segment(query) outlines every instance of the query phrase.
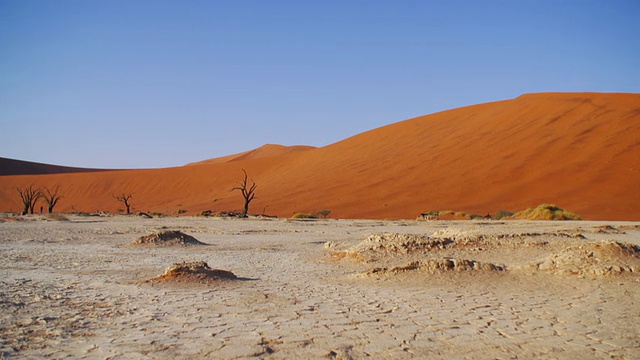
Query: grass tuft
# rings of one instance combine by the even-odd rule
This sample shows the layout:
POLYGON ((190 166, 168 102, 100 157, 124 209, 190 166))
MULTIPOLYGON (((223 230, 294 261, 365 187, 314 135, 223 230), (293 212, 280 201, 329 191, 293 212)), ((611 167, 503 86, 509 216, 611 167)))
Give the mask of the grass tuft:
POLYGON ((314 214, 308 213, 296 213, 291 217, 294 219, 315 219, 318 217, 314 214))
POLYGON ((517 212, 511 218, 515 219, 534 220, 582 220, 581 216, 563 209, 556 205, 552 204, 542 204, 533 209, 531 208, 517 212))

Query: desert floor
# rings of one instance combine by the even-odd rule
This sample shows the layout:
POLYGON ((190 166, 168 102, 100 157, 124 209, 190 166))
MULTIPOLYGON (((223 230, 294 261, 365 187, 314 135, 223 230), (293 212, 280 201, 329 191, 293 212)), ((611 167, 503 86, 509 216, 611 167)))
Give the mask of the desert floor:
POLYGON ((42 217, 26 217, 21 220, 0 216, 0 358, 107 358, 111 359, 202 358, 430 358, 519 359, 540 358, 640 358, 640 267, 639 263, 640 223, 622 222, 440 221, 429 222, 399 221, 331 220, 306 221, 253 219, 98 217, 67 216, 70 221, 49 221, 42 217), (232 271, 239 279, 204 281, 150 281, 173 263, 204 259, 212 268, 232 271), (161 229, 179 230, 204 242, 207 246, 135 247, 124 245, 161 229))

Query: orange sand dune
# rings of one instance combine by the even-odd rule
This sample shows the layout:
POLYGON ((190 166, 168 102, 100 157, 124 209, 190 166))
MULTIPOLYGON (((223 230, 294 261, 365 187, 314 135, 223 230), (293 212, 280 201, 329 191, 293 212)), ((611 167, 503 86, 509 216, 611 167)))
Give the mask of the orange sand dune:
POLYGON ((288 217, 294 213, 330 209, 334 218, 415 218, 417 214, 431 210, 459 210, 484 214, 500 210, 518 210, 544 203, 554 203, 589 219, 640 220, 640 94, 578 93, 543 93, 526 95, 514 99, 465 107, 407 120, 363 133, 325 147, 265 157, 237 159, 232 161, 164 169, 25 176, 0 176, 0 210, 18 211, 20 207, 15 187, 31 184, 51 186, 59 183, 66 196, 59 204, 59 211, 89 211, 102 210, 113 211, 123 207, 112 198, 115 193, 133 193, 133 206, 139 211, 157 211, 170 214, 180 209, 187 210, 187 215, 210 209, 215 211, 241 209, 242 199, 239 193, 230 191, 241 177, 244 168, 259 185, 250 212, 288 217))
POLYGON ((0 157, 0 176, 5 175, 25 175, 48 174, 82 172, 105 171, 100 169, 94 169, 70 167, 46 164, 12 159, 4 158, 0 157))
POLYGON ((254 159, 284 155, 312 149, 316 147, 299 145, 293 146, 286 146, 275 144, 266 144, 256 149, 240 153, 216 158, 210 159, 188 164, 186 165, 195 165, 212 164, 243 160, 248 159, 254 159))

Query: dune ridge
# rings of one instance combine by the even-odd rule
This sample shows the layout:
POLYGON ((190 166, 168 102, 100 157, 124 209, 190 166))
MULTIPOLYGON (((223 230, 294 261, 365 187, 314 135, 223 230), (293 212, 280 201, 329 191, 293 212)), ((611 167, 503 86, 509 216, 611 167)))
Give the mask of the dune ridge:
POLYGON ((218 157, 201 161, 187 164, 187 166, 198 165, 215 164, 248 159, 257 159, 269 157, 278 156, 314 149, 316 147, 303 145, 285 146, 277 144, 266 144, 253 150, 225 156, 221 157, 218 157))
POLYGON ((7 175, 36 175, 49 174, 68 173, 87 172, 108 171, 108 169, 101 169, 83 168, 62 166, 19 160, 0 157, 0 176, 7 175))
POLYGON ((516 211, 546 203, 554 203, 587 219, 638 220, 640 206, 640 94, 588 93, 541 93, 523 95, 518 98, 464 107, 406 120, 362 133, 325 147, 276 153, 272 156, 254 156, 258 151, 242 153, 223 161, 201 162, 197 165, 163 169, 0 177, 0 211, 18 211, 20 207, 14 187, 32 183, 51 186, 59 183, 66 196, 57 209, 61 211, 115 211, 122 206, 113 199, 114 193, 131 192, 134 209, 172 214, 181 209, 191 216, 203 210, 236 210, 242 207, 241 194, 230 191, 242 177, 241 169, 245 169, 258 186, 250 212, 289 217, 294 213, 330 209, 332 218, 413 219, 422 211, 450 209, 486 214, 502 209, 516 211))

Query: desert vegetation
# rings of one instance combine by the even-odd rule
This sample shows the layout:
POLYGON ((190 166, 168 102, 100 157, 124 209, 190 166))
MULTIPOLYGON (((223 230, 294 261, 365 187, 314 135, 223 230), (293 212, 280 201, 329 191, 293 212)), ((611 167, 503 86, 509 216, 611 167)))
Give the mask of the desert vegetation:
POLYGON ((581 216, 563 209, 556 205, 552 204, 542 204, 534 208, 529 208, 525 210, 520 211, 507 218, 508 219, 540 220, 582 220, 581 216))
POLYGON ((510 211, 504 210, 498 210, 495 215, 494 218, 494 219, 498 220, 509 217, 514 215, 515 213, 510 211))
POLYGON ((43 196, 42 189, 31 184, 27 187, 23 188, 17 187, 16 189, 19 194, 23 207, 22 215, 30 214, 34 214, 34 209, 38 200, 43 196))
POLYGON ((122 194, 112 196, 116 199, 116 200, 123 203, 126 209, 126 214, 129 215, 131 214, 131 202, 132 194, 130 193, 120 193, 122 194))
POLYGON ((326 219, 330 214, 331 212, 331 210, 324 209, 326 210, 320 210, 315 213, 318 217, 326 219))
POLYGON ((314 219, 318 218, 315 214, 311 213, 307 213, 297 212, 299 213, 294 213, 291 218, 296 219, 314 219))
POLYGON ((461 211, 446 210, 442 211, 431 211, 419 214, 416 220, 468 220, 481 219, 512 220, 516 219, 521 220, 582 220, 581 216, 563 209, 556 205, 550 204, 542 204, 534 208, 530 208, 518 212, 514 212, 505 210, 498 210, 492 218, 490 215, 485 216, 461 211))
POLYGON ((296 219, 316 219, 320 218, 322 219, 326 219, 331 212, 331 210, 320 210, 311 213, 297 212, 293 214, 291 218, 296 219))
POLYGON ((237 190, 241 192, 244 200, 243 210, 241 214, 241 218, 246 218, 248 213, 250 203, 255 197, 255 191, 257 187, 256 183, 251 179, 251 185, 249 185, 249 180, 247 172, 243 168, 242 170, 244 174, 244 177, 242 181, 238 183, 238 186, 234 187, 231 191, 237 190))
POLYGON ((48 213, 53 213, 54 208, 59 201, 59 200, 64 197, 60 194, 59 186, 57 185, 51 189, 47 188, 49 187, 44 187, 42 192, 42 196, 47 204, 48 209, 48 213))

